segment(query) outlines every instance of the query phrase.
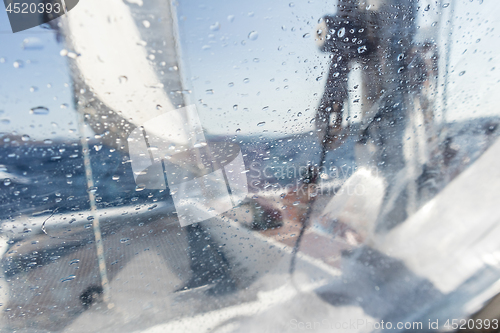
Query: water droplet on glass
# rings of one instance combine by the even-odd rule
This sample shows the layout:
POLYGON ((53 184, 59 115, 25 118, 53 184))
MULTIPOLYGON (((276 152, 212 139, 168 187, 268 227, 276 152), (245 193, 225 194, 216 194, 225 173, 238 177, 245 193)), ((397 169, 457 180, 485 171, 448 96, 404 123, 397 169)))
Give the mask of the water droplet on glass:
POLYGON ((7 125, 10 124, 10 120, 8 119, 3 119, 0 121, 3 125, 7 125))
POLYGON ((44 48, 44 46, 42 40, 36 37, 29 37, 25 39, 24 39, 22 43, 22 48, 25 50, 40 50, 44 48))
POLYGON ((265 122, 260 122, 256 125, 259 127, 261 127, 265 125, 267 123, 265 122))
POLYGON ((461 71, 459 74, 459 76, 463 76, 466 72, 467 71, 461 71))
POLYGON ((23 61, 19 60, 15 61, 13 64, 14 68, 20 68, 24 67, 24 65, 23 61))
POLYGON ((121 240, 120 238, 120 243, 126 243, 130 241, 130 238, 122 238, 121 240))
POLYGON ((233 15, 229 15, 227 18, 227 19, 229 22, 233 22, 235 18, 235 16, 233 15))
POLYGON ((78 264, 80 261, 79 259, 74 259, 70 261, 69 264, 70 265, 78 264))
POLYGON ((61 282, 67 282, 75 279, 77 277, 74 275, 69 275, 68 277, 64 278, 61 279, 61 282))
POLYGON ((128 81, 128 77, 126 76, 119 76, 119 83, 126 83, 128 81))
POLYGON ((233 87, 234 85, 233 81, 232 83, 231 81, 229 84, 228 82, 228 87, 233 87))
POLYGON ((251 80, 248 78, 247 78, 243 79, 244 84, 245 83, 247 83, 251 80))
POLYGON ((7 178, 3 180, 5 181, 3 182, 5 186, 9 186, 12 182, 11 183, 11 179, 7 178))
POLYGON ((30 136, 28 135, 23 135, 22 137, 22 141, 24 141, 25 142, 30 140, 30 136))
POLYGON ((157 106, 156 104, 156 109, 159 110, 161 110, 163 107, 162 106, 158 104, 157 106))
POLYGON ((241 131, 241 130, 239 127, 237 130, 236 128, 236 133, 240 133, 241 131))
POLYGON ((97 151, 100 151, 102 149, 103 145, 94 145, 94 149, 97 151))
POLYGON ((450 3, 445 3, 441 6, 444 8, 445 8, 449 7, 450 3))
POLYGON ((258 32, 254 31, 251 31, 248 36, 248 40, 249 39, 253 41, 255 41, 258 37, 258 32))
POLYGON ((290 4, 289 2, 289 7, 294 7, 295 5, 292 1, 290 4))
POLYGON ((212 31, 216 31, 220 30, 221 25, 220 24, 219 22, 215 22, 214 24, 210 25, 210 30, 212 31))
POLYGON ((145 19, 142 23, 145 28, 149 28, 151 25, 152 24, 148 21, 146 20, 145 19))
POLYGON ((33 107, 30 111, 30 114, 41 115, 45 115, 49 113, 49 109, 47 107, 39 106, 34 108, 33 107))
POLYGON ((34 86, 33 86, 31 87, 30 88, 30 92, 34 92, 38 91, 38 88, 34 86))
POLYGON ((114 180, 119 180, 120 178, 121 177, 117 175, 113 175, 112 178, 114 180))
POLYGON ((344 36, 345 34, 345 27, 341 27, 343 28, 339 29, 337 33, 338 37, 340 37, 340 38, 344 36))
POLYGON ((147 186, 143 184, 139 184, 138 186, 137 184, 135 191, 141 191, 145 189, 146 187, 147 186))
POLYGON ((310 37, 310 33, 306 33, 301 37, 305 38, 309 38, 310 37))
POLYGON ((206 94, 213 95, 214 93, 213 89, 207 89, 206 92, 206 94))
POLYGON ((233 105, 233 110, 236 111, 238 110, 238 105, 233 105))

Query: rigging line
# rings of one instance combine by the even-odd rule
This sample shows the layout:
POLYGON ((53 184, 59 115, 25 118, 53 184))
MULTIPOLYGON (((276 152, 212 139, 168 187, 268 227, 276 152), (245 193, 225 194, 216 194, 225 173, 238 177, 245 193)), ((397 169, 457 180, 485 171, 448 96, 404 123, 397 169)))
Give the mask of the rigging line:
POLYGON ((108 309, 113 306, 110 302, 110 296, 109 283, 104 255, 104 248, 96 202, 94 191, 94 185, 91 164, 89 146, 85 136, 84 117, 82 111, 79 111, 79 128, 82 147, 87 184, 87 190, 89 198, 91 213, 94 218, 92 222, 97 254, 98 266, 101 279, 101 286, 103 290, 103 301, 108 304, 108 309))
POLYGON ((63 8, 65 14, 67 14, 67 8, 65 0, 61 0, 63 8))
MULTIPOLYGON (((318 195, 313 196, 307 207, 306 213, 298 236, 296 242, 292 251, 292 256, 290 264, 289 275, 293 276, 296 266, 296 259, 299 248, 306 230, 309 225, 310 219, 312 212, 312 208, 316 199, 318 195)), ((317 181, 320 177, 319 173, 322 169, 324 165, 327 151, 328 151, 327 147, 328 139, 326 134, 323 140, 321 148, 320 161, 317 175, 312 174, 312 184, 316 184, 317 181)))

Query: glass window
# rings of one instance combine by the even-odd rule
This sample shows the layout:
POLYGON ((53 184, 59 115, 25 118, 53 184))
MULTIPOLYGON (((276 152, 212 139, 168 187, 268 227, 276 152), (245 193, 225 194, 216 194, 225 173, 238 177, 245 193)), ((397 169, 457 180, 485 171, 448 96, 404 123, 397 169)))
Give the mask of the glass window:
POLYGON ((500 185, 498 128, 500 121, 497 31, 500 8, 494 1, 367 0, 244 2, 231 1, 87 0, 5 0, 5 10, 0 13, 0 327, 9 332, 244 332, 333 331, 352 332, 460 330, 491 332, 499 329, 500 228, 497 207, 500 185))

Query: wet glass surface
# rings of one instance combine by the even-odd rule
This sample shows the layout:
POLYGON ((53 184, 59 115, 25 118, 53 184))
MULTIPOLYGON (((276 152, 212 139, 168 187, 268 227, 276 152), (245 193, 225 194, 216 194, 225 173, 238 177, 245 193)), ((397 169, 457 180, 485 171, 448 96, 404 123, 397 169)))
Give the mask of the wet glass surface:
POLYGON ((6 9, 0 16, 0 245, 2 272, 0 280, 0 328, 7 332, 297 332, 457 331, 491 332, 498 330, 500 261, 498 205, 500 182, 498 127, 500 123, 497 32, 500 6, 490 1, 375 0, 326 2, 239 2, 82 0, 63 16, 33 28, 12 34, 6 9))

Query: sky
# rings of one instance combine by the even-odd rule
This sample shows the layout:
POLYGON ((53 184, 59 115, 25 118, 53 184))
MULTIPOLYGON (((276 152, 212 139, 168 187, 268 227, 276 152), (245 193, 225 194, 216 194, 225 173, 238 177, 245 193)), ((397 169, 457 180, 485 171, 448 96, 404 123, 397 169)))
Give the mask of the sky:
POLYGON ((7 13, 0 9, 0 133, 27 135, 33 139, 42 140, 63 137, 78 138, 76 116, 72 104, 72 87, 66 60, 59 54, 63 46, 57 43, 54 31, 37 27, 13 34, 8 21, 7 13), (41 109, 35 113, 30 111, 38 107, 48 108, 48 112, 41 109))
MULTIPOLYGON (((331 1, 269 1, 260 0, 244 2, 221 0, 212 2, 188 0, 175 2, 182 50, 182 70, 186 80, 189 101, 196 104, 205 130, 213 134, 282 136, 313 130, 312 119, 322 94, 329 63, 328 55, 319 51, 315 44, 313 33, 320 17, 336 12, 331 1)), ((65 44, 57 42, 53 31, 37 27, 15 34, 11 33, 6 13, 0 10, 0 133, 16 133, 38 139, 61 137, 77 138, 77 118, 72 103, 72 86, 66 59, 59 54, 65 44), (41 106, 50 110, 34 112, 29 110, 41 106)), ((442 87, 438 92, 440 100, 437 107, 446 111, 446 120, 451 121, 500 114, 497 106, 500 101, 498 67, 498 31, 500 8, 494 1, 461 0, 455 2, 455 14, 451 14, 452 5, 437 9, 443 12, 440 40, 447 41, 450 32, 452 43, 445 101, 442 87)), ((418 24, 432 24, 432 20, 423 13, 418 24)), ((440 82, 445 83, 444 65, 440 82)))
POLYGON ((214 130, 230 133, 255 134, 266 133, 270 135, 289 134, 313 129, 311 122, 323 91, 325 73, 328 69, 328 55, 317 50, 313 34, 319 20, 324 14, 336 12, 331 1, 300 1, 294 2, 281 0, 272 2, 262 1, 243 2, 225 1, 204 2, 194 1, 179 2, 177 12, 183 53, 188 80, 192 86, 192 100, 197 101, 202 100, 201 116, 218 120, 214 130))

